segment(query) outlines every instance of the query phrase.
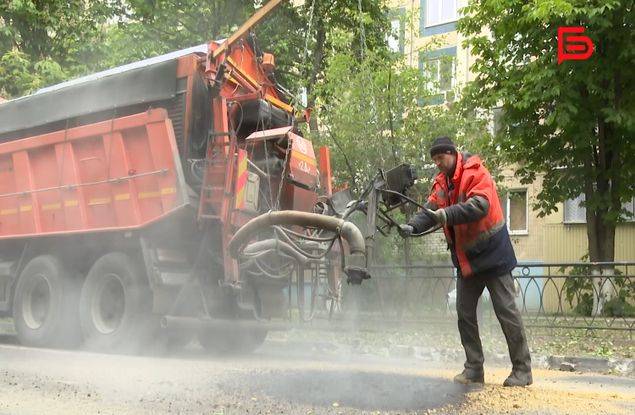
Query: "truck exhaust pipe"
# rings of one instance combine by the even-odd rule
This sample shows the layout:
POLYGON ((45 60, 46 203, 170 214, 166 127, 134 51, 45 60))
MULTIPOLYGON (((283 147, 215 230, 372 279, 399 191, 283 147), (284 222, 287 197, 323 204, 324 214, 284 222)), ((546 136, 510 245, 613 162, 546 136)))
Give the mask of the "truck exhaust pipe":
POLYGON ((365 279, 370 279, 370 274, 367 268, 365 239, 361 231, 352 223, 335 217, 312 213, 290 210, 269 212, 261 215, 251 220, 238 230, 229 243, 229 251, 233 258, 237 258, 240 250, 254 235, 264 229, 276 226, 296 226, 311 227, 333 232, 345 240, 349 248, 349 253, 345 255, 345 266, 344 271, 347 276, 347 282, 358 286, 365 279))

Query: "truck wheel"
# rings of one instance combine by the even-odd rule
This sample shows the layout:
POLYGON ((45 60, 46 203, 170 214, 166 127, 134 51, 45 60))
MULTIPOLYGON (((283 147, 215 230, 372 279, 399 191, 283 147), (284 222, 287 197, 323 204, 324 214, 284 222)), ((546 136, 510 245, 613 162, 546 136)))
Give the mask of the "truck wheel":
POLYGON ((267 335, 267 330, 261 329, 236 329, 234 330, 209 330, 201 331, 198 336, 199 342, 205 350, 214 354, 244 354, 251 353, 263 344, 267 335))
POLYGON ((22 345, 37 347, 75 347, 81 342, 81 334, 78 315, 79 290, 80 284, 76 276, 67 269, 58 258, 51 255, 41 255, 30 260, 21 273, 16 286, 13 307, 13 317, 18 339, 22 345))
POLYGON ((85 345, 88 349, 107 352, 138 353, 156 328, 155 319, 152 318, 152 294, 146 277, 138 265, 126 254, 114 252, 101 256, 90 269, 83 286, 80 301, 80 320, 85 339, 85 345))

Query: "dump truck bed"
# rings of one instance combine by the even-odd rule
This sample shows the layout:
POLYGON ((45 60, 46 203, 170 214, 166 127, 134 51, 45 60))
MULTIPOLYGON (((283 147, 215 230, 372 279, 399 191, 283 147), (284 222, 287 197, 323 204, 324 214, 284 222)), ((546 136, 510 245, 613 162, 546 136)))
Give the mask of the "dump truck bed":
POLYGON ((142 113, 8 142, 0 144, 0 239, 41 235, 134 229, 160 219, 185 206, 188 202, 185 182, 171 120, 164 109, 153 109, 142 113))

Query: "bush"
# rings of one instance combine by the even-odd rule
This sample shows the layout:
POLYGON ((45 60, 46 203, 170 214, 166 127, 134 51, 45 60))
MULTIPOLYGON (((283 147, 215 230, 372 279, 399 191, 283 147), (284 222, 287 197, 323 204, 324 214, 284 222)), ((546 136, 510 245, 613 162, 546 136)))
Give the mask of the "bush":
POLYGON ((574 308, 574 312, 579 315, 586 316, 591 316, 593 309, 593 298, 592 294, 588 292, 585 292, 580 295, 578 302, 574 308))
POLYGON ((626 299, 624 295, 619 296, 615 297, 605 303, 602 312, 603 315, 609 317, 635 317, 635 306, 631 305, 626 299))
MULTIPOLYGON (((590 266, 574 266, 568 273, 569 277, 564 282, 564 287, 565 298, 576 314, 586 316, 591 316, 593 309, 593 285, 592 278, 583 276, 590 275, 590 266)), ((564 273, 566 268, 562 267, 559 272, 564 273)), ((584 256, 581 260, 585 260, 589 258, 584 256)))

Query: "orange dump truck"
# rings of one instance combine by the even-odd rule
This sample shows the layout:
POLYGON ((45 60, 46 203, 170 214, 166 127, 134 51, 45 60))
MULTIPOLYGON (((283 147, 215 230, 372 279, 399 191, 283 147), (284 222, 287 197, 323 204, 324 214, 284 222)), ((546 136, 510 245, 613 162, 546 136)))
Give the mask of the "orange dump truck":
POLYGON ((327 149, 320 149, 319 164, 311 142, 300 136, 294 112, 275 80, 274 57, 259 51, 251 34, 234 40, 231 44, 215 42, 105 71, 40 90, 34 94, 0 104, 0 314, 12 315, 20 343, 35 346, 69 347, 81 344, 100 350, 124 350, 143 347, 144 341, 162 332, 171 344, 185 344, 195 333, 203 346, 215 350, 250 350, 259 345, 278 320, 288 315, 289 282, 310 275, 326 276, 332 292, 336 291, 339 267, 322 255, 312 254, 343 239, 342 249, 347 261, 346 274, 365 279, 364 241, 357 227, 328 213, 330 182, 327 149))

